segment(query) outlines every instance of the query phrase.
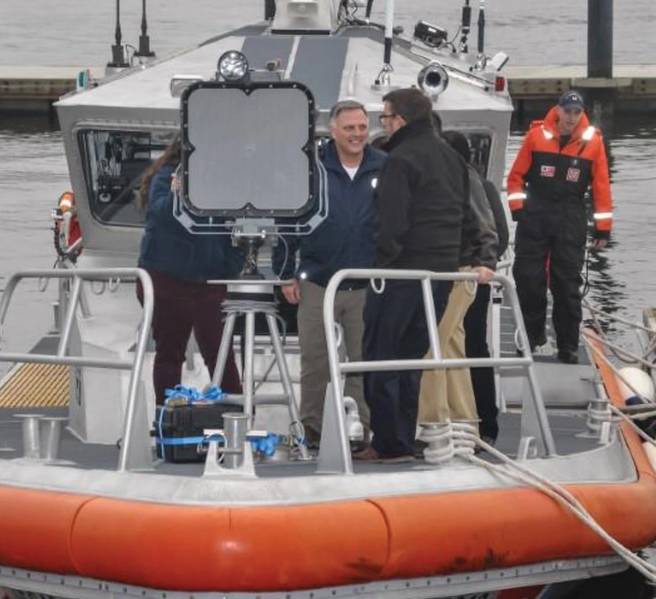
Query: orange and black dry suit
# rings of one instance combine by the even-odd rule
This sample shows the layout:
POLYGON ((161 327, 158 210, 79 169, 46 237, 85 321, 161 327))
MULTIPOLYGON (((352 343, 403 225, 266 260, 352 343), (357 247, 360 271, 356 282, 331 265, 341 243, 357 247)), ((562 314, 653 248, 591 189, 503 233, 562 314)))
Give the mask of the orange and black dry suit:
POLYGON ((587 218, 584 195, 591 186, 594 209, 595 238, 608 238, 612 225, 612 205, 607 160, 602 137, 583 114, 569 140, 562 140, 557 126, 558 110, 552 107, 544 121, 533 122, 508 177, 508 198, 513 217, 518 223, 515 239, 515 260, 513 272, 531 346, 544 344, 545 334, 547 276, 554 301, 553 320, 559 350, 577 350, 581 317, 581 271, 584 259, 587 228, 587 218))

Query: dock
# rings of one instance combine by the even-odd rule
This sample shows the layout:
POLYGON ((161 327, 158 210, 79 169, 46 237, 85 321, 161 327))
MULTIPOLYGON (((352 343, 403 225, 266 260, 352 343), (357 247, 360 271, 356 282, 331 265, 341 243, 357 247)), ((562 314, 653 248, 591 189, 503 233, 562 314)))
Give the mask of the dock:
MULTIPOLYGON (((581 91, 586 98, 604 94, 612 99, 615 114, 645 114, 656 110, 656 65, 614 65, 612 78, 587 78, 587 65, 555 66, 510 66, 499 73, 506 76, 516 109, 519 115, 526 113, 543 112, 565 91, 572 88, 581 91)), ((93 79, 100 79, 105 73, 105 67, 61 66, 0 66, 0 114, 33 113, 51 113, 53 101, 75 89, 78 74, 88 68, 93 79)))
POLYGON ((35 114, 52 112, 52 104, 62 96, 76 89, 78 74, 88 68, 92 78, 100 78, 104 76, 106 67, 62 66, 0 66, 0 114, 14 113, 35 114))
POLYGON ((603 94, 606 98, 611 98, 614 105, 614 112, 618 114, 646 114, 656 110, 656 65, 614 65, 612 78, 590 78, 586 76, 587 65, 571 65, 569 66, 509 66, 502 72, 508 79, 509 89, 518 114, 538 112, 542 113, 555 102, 562 93, 570 89, 580 91, 590 108, 592 98, 603 94))

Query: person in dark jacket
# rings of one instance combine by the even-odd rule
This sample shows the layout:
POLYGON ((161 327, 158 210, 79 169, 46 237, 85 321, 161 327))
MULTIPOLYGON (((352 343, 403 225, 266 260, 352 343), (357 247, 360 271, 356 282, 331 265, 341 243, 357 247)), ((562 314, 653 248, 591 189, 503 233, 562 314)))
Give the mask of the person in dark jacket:
MULTIPOLYGON (((393 90, 383 98, 384 110, 379 119, 391 137, 386 147, 390 154, 381 173, 377 194, 379 228, 376 244, 376 267, 392 269, 418 269, 442 272, 458 271, 463 235, 474 236, 475 222, 469 222, 469 178, 465 164, 436 134, 432 122, 432 103, 419 89, 393 90)), ((428 337, 421 288, 417 281, 387 280, 381 293, 369 289, 366 302, 364 350, 366 360, 422 358, 428 350, 428 337)), ((402 461, 413 458, 420 373, 383 371, 368 374, 365 379, 366 398, 371 410, 372 445, 353 457, 362 460, 402 461)), ((439 322, 451 289, 450 283, 435 283, 433 287, 435 310, 439 322)))
MULTIPOLYGON (((484 440, 493 443, 498 435, 497 412, 494 372, 491 367, 470 369, 471 380, 479 422, 479 433, 484 440)), ((487 342, 487 331, 488 309, 491 289, 490 285, 478 285, 475 297, 464 318, 465 343, 465 353, 468 358, 489 358, 490 354, 487 342)), ((508 224, 501 198, 494 184, 477 173, 472 173, 471 156, 469 144, 465 136, 457 132, 449 132, 451 146, 470 164, 470 180, 478 180, 482 185, 483 191, 494 218, 494 226, 498 237, 497 258, 501 258, 508 246, 509 236, 508 224)))
MULTIPOLYGON (((193 235, 186 230, 173 215, 173 197, 172 186, 177 184, 174 173, 180 159, 180 141, 169 146, 165 152, 145 173, 140 191, 141 205, 146 208, 146 221, 138 265, 149 273, 154 287, 154 309, 152 328, 156 349, 153 373, 156 404, 162 404, 165 399, 165 390, 179 384, 188 341, 193 331, 204 361, 211 375, 214 370, 223 329, 221 306, 227 290, 224 285, 209 285, 207 280, 237 278, 241 269, 243 258, 240 252, 232 247, 229 236, 207 235, 193 235)), ((223 390, 233 393, 241 393, 241 382, 231 349, 221 386, 223 390)), ((143 303, 143 291, 139 285, 136 292, 143 303)))
MULTIPOLYGON (((323 322, 323 300, 326 286, 334 273, 343 268, 371 268, 375 258, 375 243, 374 238, 376 218, 374 193, 385 154, 367 145, 368 117, 365 107, 358 102, 347 100, 335 104, 331 112, 330 130, 332 139, 323 150, 321 159, 328 175, 329 205, 327 217, 310 236, 288 240, 289 255, 280 276, 286 279, 294 278, 292 283, 282 288, 286 301, 299 305, 298 314, 299 341, 301 352, 301 417, 309 447, 318 445, 321 429, 326 388, 330 378, 323 322), (300 263, 296 266, 296 254, 300 252, 300 263)), ((345 281, 338 290, 335 302, 336 319, 342 327, 347 354, 350 360, 357 361, 362 359, 363 313, 366 281, 345 281)), ((361 376, 347 377, 345 394, 355 399, 367 439, 370 425, 368 407, 364 400, 361 376)), ((279 269, 284 260, 283 249, 279 245, 274 254, 274 268, 279 269)))
MULTIPOLYGON (((460 259, 460 272, 478 271, 480 283, 488 283, 496 270, 498 240, 494 218, 481 178, 470 162, 469 144, 465 136, 458 131, 444 131, 441 136, 463 159, 467 165, 470 187, 470 210, 473 214, 477 225, 475 237, 463 236, 460 259)), ((448 420, 465 420, 474 421, 478 419, 477 407, 469 368, 451 369, 426 370, 422 377, 419 398, 419 422, 444 422, 448 420)), ((478 285, 472 281, 459 281, 454 283, 445 312, 438 328, 442 357, 446 359, 465 359, 466 348, 464 319, 477 295, 478 288, 490 285, 478 285)), ((432 357, 429 351, 425 358, 432 357)))

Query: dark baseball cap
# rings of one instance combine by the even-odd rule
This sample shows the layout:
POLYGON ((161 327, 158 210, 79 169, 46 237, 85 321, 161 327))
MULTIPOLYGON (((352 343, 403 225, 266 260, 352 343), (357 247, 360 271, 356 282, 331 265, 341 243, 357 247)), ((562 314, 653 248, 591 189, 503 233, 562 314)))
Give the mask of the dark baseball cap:
POLYGON ((584 102, 582 96, 578 92, 569 90, 560 96, 558 103, 558 105, 564 108, 578 108, 582 110, 584 107, 584 102))

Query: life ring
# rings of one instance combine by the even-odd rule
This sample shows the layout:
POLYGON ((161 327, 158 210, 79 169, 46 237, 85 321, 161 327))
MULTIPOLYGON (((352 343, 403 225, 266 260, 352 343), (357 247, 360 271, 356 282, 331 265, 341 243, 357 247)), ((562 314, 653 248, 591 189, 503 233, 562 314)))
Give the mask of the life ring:
POLYGON ((66 191, 59 196, 57 207, 53 212, 54 226, 54 243, 56 252, 61 258, 65 258, 75 262, 82 249, 81 238, 82 240, 82 234, 77 215, 74 192, 66 191))

